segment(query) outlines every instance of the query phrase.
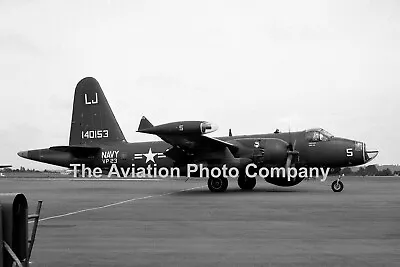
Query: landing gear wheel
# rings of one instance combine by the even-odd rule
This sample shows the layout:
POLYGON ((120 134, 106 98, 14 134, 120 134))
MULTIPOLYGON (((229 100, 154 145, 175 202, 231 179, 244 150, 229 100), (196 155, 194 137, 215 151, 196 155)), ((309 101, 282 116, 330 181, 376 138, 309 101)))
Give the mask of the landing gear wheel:
POLYGON ((332 182, 331 189, 335 192, 340 192, 342 191, 344 187, 343 183, 339 180, 335 180, 337 181, 332 182))
POLYGON ((219 177, 215 178, 214 177, 210 177, 208 180, 208 187, 211 192, 225 192, 228 186, 228 182, 227 178, 223 177, 219 177))
POLYGON ((238 180, 238 184, 241 189, 246 191, 250 191, 253 190, 256 184, 256 180, 255 178, 243 177, 239 177, 238 180))

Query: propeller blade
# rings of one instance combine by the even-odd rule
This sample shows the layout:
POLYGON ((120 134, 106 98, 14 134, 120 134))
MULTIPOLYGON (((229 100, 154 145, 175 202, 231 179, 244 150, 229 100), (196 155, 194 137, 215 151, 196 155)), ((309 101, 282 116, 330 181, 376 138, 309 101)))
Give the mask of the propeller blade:
POLYGON ((292 136, 289 128, 289 137, 290 141, 289 141, 287 154, 288 154, 285 166, 286 176, 288 180, 289 181, 290 181, 290 177, 288 176, 289 170, 289 169, 292 165, 293 160, 293 156, 297 156, 299 153, 299 152, 295 150, 296 144, 296 138, 293 143, 292 140, 292 136))
POLYGON ((289 132, 288 130, 289 136, 289 140, 287 148, 287 158, 285 166, 286 176, 288 180, 289 181, 290 181, 290 177, 288 176, 290 167, 291 167, 294 159, 292 158, 296 156, 296 160, 299 153, 299 152, 295 150, 296 146, 297 139, 294 140, 294 143, 293 141, 293 137, 292 135, 290 125, 289 127, 289 132))
POLYGON ((292 159, 293 155, 290 153, 289 152, 285 166, 285 170, 286 172, 285 174, 288 180, 289 182, 290 180, 288 175, 289 171, 290 166, 291 168, 292 159))

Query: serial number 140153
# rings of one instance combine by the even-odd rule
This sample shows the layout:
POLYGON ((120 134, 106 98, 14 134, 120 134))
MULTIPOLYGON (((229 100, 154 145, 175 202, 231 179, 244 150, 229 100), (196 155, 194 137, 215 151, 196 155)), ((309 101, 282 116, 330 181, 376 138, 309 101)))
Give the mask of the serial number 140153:
POLYGON ((107 138, 109 135, 109 133, 107 129, 103 130, 96 130, 82 131, 81 134, 82 139, 96 139, 107 138))

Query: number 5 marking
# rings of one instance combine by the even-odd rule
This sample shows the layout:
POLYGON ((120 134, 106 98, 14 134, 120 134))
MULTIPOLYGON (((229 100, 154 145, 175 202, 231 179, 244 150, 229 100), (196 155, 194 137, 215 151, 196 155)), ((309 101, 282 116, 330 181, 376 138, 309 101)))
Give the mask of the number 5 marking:
POLYGON ((346 148, 346 153, 347 157, 352 157, 353 155, 353 149, 352 148, 348 148, 347 150, 346 148))

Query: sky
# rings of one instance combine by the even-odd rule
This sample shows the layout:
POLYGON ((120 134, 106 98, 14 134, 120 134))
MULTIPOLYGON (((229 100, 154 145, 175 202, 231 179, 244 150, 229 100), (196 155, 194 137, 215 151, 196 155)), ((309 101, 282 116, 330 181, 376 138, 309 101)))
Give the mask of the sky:
POLYGON ((338 136, 364 141, 369 149, 378 149, 380 153, 373 163, 380 164, 400 164, 398 137, 400 126, 397 116, 400 91, 400 1, 337 1, 316 0, 258 1, 150 1, 0 1, 0 164, 42 169, 56 167, 20 158, 15 154, 19 151, 68 144, 74 89, 79 80, 88 76, 95 77, 101 85, 128 142, 154 140, 158 138, 136 132, 141 116, 145 115, 153 124, 184 120, 206 120, 219 125, 219 130, 211 136, 226 136, 230 127, 234 134, 270 133, 276 129, 296 131, 314 127, 321 127, 338 136))

